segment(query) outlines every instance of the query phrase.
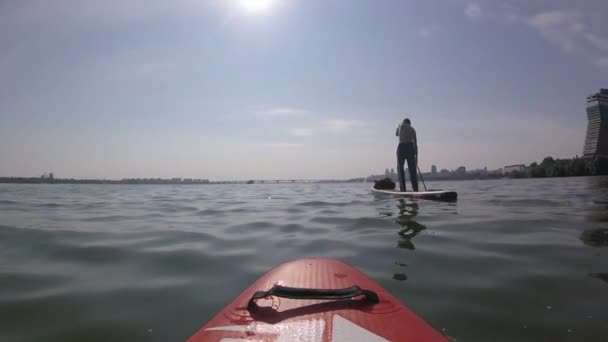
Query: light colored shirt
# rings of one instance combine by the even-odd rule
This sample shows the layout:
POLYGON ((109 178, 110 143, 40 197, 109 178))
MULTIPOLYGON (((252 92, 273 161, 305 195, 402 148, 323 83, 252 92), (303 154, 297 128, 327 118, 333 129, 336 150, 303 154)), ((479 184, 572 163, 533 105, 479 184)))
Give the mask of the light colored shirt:
POLYGON ((397 128, 396 132, 396 136, 400 137, 399 138, 399 142, 402 143, 413 143, 415 148, 416 146, 417 148, 417 141, 416 132, 414 128, 410 125, 404 124, 406 123, 401 123, 397 128))

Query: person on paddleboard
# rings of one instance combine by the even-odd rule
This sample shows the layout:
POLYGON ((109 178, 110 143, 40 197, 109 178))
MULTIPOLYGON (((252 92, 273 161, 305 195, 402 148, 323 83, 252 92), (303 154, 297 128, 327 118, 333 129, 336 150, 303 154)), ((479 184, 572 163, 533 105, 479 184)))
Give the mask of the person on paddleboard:
POLYGON ((405 175, 404 164, 407 159, 409 174, 413 189, 416 193, 418 191, 417 168, 417 151, 418 153, 416 131, 411 125, 411 120, 407 118, 397 127, 396 134, 399 138, 399 144, 397 149, 398 173, 400 188, 401 191, 406 191, 405 175))

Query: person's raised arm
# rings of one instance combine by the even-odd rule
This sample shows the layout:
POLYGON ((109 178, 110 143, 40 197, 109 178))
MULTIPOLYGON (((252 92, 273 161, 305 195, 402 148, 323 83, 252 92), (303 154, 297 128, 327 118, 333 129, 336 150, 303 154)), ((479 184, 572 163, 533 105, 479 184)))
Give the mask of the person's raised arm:
POLYGON ((399 130, 400 126, 398 126, 396 130, 396 134, 394 135, 399 136, 399 130))

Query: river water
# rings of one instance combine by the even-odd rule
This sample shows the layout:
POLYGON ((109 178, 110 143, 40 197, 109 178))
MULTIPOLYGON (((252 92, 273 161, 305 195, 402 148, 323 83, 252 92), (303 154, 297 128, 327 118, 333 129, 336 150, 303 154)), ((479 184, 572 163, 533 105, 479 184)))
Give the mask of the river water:
POLYGON ((281 262, 304 257, 334 257, 358 267, 453 341, 608 341, 608 246, 592 238, 608 226, 608 177, 577 178, 433 182, 428 186, 459 191, 457 203, 406 200, 370 194, 369 184, 265 184, 243 185, 24 185, 0 184, 0 341, 183 341, 263 273, 281 262))

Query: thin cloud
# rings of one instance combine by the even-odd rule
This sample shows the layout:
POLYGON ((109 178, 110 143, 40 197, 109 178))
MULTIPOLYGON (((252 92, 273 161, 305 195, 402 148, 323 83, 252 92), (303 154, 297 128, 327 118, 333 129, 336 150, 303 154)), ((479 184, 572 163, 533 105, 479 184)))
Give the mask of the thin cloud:
POLYGON ((311 128, 296 128, 291 130, 292 135, 299 137, 306 137, 313 136, 317 134, 316 130, 311 128))
POLYGON ((471 19, 475 20, 479 19, 482 15, 482 11, 481 7, 478 3, 472 2, 467 4, 464 11, 465 15, 471 19))
POLYGON ((600 56, 606 51, 608 51, 608 39, 597 34, 587 25, 587 16, 579 11, 553 10, 540 13, 530 17, 524 18, 519 18, 519 21, 524 23, 535 30, 545 39, 562 50, 568 52, 580 54, 589 59, 594 66, 602 69, 606 69, 606 58, 600 56))
POLYGON ((320 122, 316 127, 296 128, 291 130, 291 135, 298 137, 306 137, 315 136, 323 134, 341 134, 345 133, 350 132, 357 128, 363 127, 366 125, 361 121, 357 120, 343 119, 328 119, 320 122))
POLYGON ((601 50, 603 50, 608 51, 608 39, 600 37, 599 36, 588 32, 584 34, 585 39, 592 45, 601 50))
POLYGON ((321 123, 321 130, 332 133, 344 133, 352 130, 357 127, 361 127, 365 125, 360 120, 336 119, 329 119, 331 120, 326 120, 321 123))
POLYGON ((261 110, 254 113, 258 117, 270 118, 293 117, 299 117, 306 116, 309 112, 305 110, 301 109, 293 108, 280 107, 278 108, 273 108, 261 110))
POLYGON ((439 26, 437 25, 432 25, 430 26, 422 27, 418 29, 417 34, 421 37, 426 38, 431 36, 436 33, 439 29, 439 26))
POLYGON ((277 148, 286 149, 302 147, 303 145, 299 143, 283 142, 268 142, 263 144, 264 146, 272 148, 277 148))
POLYGON ((570 51, 574 49, 581 37, 585 32, 585 26, 583 22, 582 16, 579 12, 573 11, 560 11, 556 10, 541 13, 526 19, 525 22, 531 27, 535 29, 546 39, 566 51, 570 51))
POLYGON ((597 68, 605 70, 608 70, 608 57, 603 57, 596 60, 595 65, 597 68))

